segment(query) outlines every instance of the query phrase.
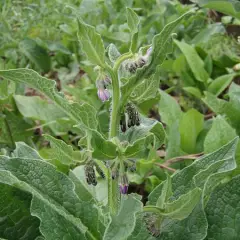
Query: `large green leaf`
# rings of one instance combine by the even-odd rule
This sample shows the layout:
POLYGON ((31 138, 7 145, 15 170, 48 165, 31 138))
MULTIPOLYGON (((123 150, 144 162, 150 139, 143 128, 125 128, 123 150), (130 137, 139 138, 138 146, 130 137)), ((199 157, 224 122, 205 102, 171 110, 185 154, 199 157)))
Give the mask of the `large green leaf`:
MULTIPOLYGON (((75 191, 75 187, 72 181, 65 175, 57 171, 54 166, 44 161, 38 159, 22 158, 17 157, 17 158, 0 157, 0 182, 14 186, 30 193, 33 195, 31 206, 31 214, 38 217, 41 221, 40 228, 41 232, 46 239, 76 239, 76 236, 82 239, 101 239, 104 229, 104 225, 99 220, 101 217, 98 207, 94 207, 94 202, 86 202, 79 198, 75 191)), ((86 194, 83 191, 82 194, 86 194)))
MULTIPOLYGON (((0 236, 9 240, 13 240, 20 239, 24 240, 33 239, 40 235, 39 228, 40 223, 39 219, 31 215, 30 210, 31 198, 31 194, 22 191, 12 186, 5 184, 0 183, 0 219, 1 217, 0 226, 0 236)), ((2 173, 0 171, 0 176, 2 173)))
POLYGON ((220 240, 224 239, 235 240, 239 238, 240 232, 240 217, 239 219, 240 211, 240 176, 238 175, 230 181, 228 183, 218 186, 216 190, 212 193, 206 207, 206 214, 208 222, 208 232, 207 239, 211 239, 220 240))
POLYGON ((95 28, 89 25, 84 23, 82 20, 78 20, 78 36, 82 49, 87 56, 90 61, 94 64, 104 67, 105 63, 104 59, 105 53, 104 45, 101 36, 95 30, 95 28))
POLYGON ((36 89, 41 92, 54 102, 63 111, 72 119, 78 124, 82 125, 89 129, 96 129, 97 127, 96 112, 95 108, 88 104, 84 102, 81 106, 79 103, 69 103, 63 96, 63 95, 58 92, 55 87, 56 83, 53 81, 41 76, 36 72, 32 70, 28 69, 18 69, 14 70, 4 70, 0 71, 0 76, 11 81, 23 83, 28 85, 36 89))
POLYGON ((207 72, 204 67, 204 63, 197 53, 195 49, 191 46, 188 44, 184 42, 180 42, 176 40, 174 41, 183 53, 196 79, 201 82, 207 82, 209 76, 207 72))
POLYGON ((49 55, 45 49, 38 44, 35 40, 28 38, 27 38, 22 41, 19 44, 20 51, 33 63, 41 70, 45 72, 48 72, 51 68, 51 59, 49 55))
MULTIPOLYGON (((219 184, 226 173, 232 171, 236 166, 235 160, 234 156, 238 139, 236 138, 216 151, 210 154, 208 154, 200 158, 190 165, 172 176, 172 190, 173 194, 169 201, 175 201, 185 194, 197 187, 203 190, 202 197, 199 202, 187 218, 180 221, 178 220, 170 220, 169 218, 165 218, 161 225, 161 237, 158 239, 174 239, 178 238, 187 239, 202 239, 206 236, 207 230, 207 220, 204 211, 203 198, 208 197, 212 190, 219 184)), ((149 205, 155 205, 163 189, 163 183, 154 189, 152 193, 149 196, 149 205)))

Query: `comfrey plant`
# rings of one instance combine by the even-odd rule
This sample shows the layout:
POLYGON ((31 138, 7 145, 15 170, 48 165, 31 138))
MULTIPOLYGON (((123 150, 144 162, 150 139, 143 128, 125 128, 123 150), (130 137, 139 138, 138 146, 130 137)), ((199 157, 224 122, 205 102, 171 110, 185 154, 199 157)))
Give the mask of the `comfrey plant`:
MULTIPOLYGON (((139 23, 138 15, 132 10, 127 8, 127 22, 132 35, 129 52, 121 54, 112 43, 107 49, 108 56, 105 55, 105 48, 101 37, 92 26, 87 25, 79 18, 78 23, 78 35, 82 50, 90 62, 94 65, 98 76, 96 80, 97 93, 100 102, 110 101, 110 120, 108 137, 101 133, 96 109, 88 103, 69 103, 62 93, 56 91, 55 82, 45 78, 30 69, 21 69, 0 71, 0 76, 6 80, 29 85, 42 93, 62 111, 85 136, 83 140, 85 144, 81 151, 76 151, 64 142, 46 134, 45 139, 50 142, 54 157, 50 163, 41 157, 38 152, 25 144, 20 142, 16 143, 16 148, 11 155, 0 156, 0 237, 8 239, 74 239, 110 240, 139 239, 205 239, 207 234, 213 240, 215 232, 210 230, 214 228, 211 216, 218 213, 213 211, 216 195, 220 193, 225 196, 224 201, 226 206, 226 199, 233 190, 226 185, 222 188, 218 189, 215 195, 209 195, 225 176, 236 167, 234 156, 237 140, 235 139, 217 151, 202 157, 181 171, 169 176, 150 193, 147 205, 143 206, 140 195, 134 194, 127 194, 129 185, 128 171, 134 171, 139 159, 151 160, 164 142, 165 134, 163 126, 160 122, 147 118, 139 114, 138 104, 156 95, 159 86, 157 69, 171 50, 172 44, 172 33, 174 29, 189 12, 165 26, 163 30, 153 38, 151 45, 137 49, 137 43, 139 23), (78 165, 83 165, 85 176, 83 180, 76 170, 78 165), (107 189, 107 199, 103 201, 100 196, 103 188, 107 189), (61 172, 61 166, 68 166, 70 170, 61 172), (104 183, 100 188, 98 182, 104 183), (103 182, 98 180, 104 178, 103 182)), ((240 183, 239 178, 234 178, 231 182, 236 185, 240 183)), ((219 217, 217 226, 221 226, 223 220, 219 217)), ((239 202, 239 194, 233 200, 239 202)), ((229 201, 229 208, 235 203, 229 201)))

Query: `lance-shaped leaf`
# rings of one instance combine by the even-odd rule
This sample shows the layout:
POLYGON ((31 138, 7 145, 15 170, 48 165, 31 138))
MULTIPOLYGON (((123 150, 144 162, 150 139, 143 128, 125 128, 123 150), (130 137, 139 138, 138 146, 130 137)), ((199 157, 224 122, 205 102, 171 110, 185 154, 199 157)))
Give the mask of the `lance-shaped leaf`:
POLYGON ((73 146, 68 145, 63 141, 55 138, 49 135, 44 135, 45 139, 50 142, 51 146, 51 147, 54 151, 52 154, 52 158, 55 159, 59 160, 62 164, 68 165, 75 164, 73 163, 84 161, 84 159, 80 151, 74 151, 72 147, 73 146))
POLYGON ((187 62, 191 69, 196 79, 201 82, 207 82, 209 76, 207 72, 204 67, 204 63, 202 59, 200 58, 195 49, 191 46, 183 42, 178 42, 180 41, 175 40, 175 42, 180 49, 183 53, 186 58, 187 62))
POLYGON ((32 70, 28 69, 16 69, 14 70, 4 70, 0 71, 0 76, 11 81, 23 83, 28 85, 32 87, 41 92, 54 102, 63 111, 73 120, 78 124, 82 125, 86 128, 91 129, 96 129, 97 127, 96 112, 95 108, 90 105, 86 103, 81 104, 77 103, 73 103, 71 104, 65 99, 61 93, 57 92, 55 85, 56 85, 55 81, 46 78, 41 76, 36 72, 32 70))
POLYGON ((92 135, 91 142, 93 149, 93 157, 97 158, 95 159, 108 160, 113 159, 117 157, 117 145, 116 145, 111 141, 104 138, 100 133, 96 131, 92 131, 92 135))
POLYGON ((167 179, 164 181, 161 195, 160 196, 157 201, 156 205, 161 209, 164 209, 165 207, 165 205, 167 201, 172 194, 172 185, 171 178, 168 173, 167 175, 167 179))
POLYGON ((108 48, 108 53, 109 59, 112 63, 116 63, 115 62, 121 55, 118 50, 116 46, 115 45, 111 43, 108 48))
POLYGON ((161 98, 159 104, 159 111, 161 118, 164 123, 170 127, 175 123, 181 119, 182 113, 181 109, 179 105, 175 99, 164 91, 160 90, 161 98))
POLYGON ((103 42, 101 36, 96 32, 95 28, 83 22, 82 20, 78 19, 78 36, 82 49, 86 55, 89 60, 94 64, 104 67, 105 63, 104 61, 105 51, 103 42))
MULTIPOLYGON (((99 219, 101 215, 98 208, 95 205, 94 201, 90 201, 86 202, 81 200, 75 192, 75 187, 72 181, 65 175, 57 171, 54 166, 44 161, 37 159, 0 157, 0 182, 14 186, 30 193, 33 195, 31 206, 31 214, 38 217, 41 221, 40 230, 43 235, 46 239, 74 239, 78 238, 85 239, 102 239, 102 235, 105 228, 103 224, 99 219)), ((86 194, 83 191, 82 194, 86 194)))
POLYGON ((38 218, 31 216, 30 209, 31 200, 32 196, 26 192, 20 190, 14 187, 4 184, 0 183, 0 215, 1 219, 0 228, 0 237, 8 239, 23 239, 25 240, 30 239, 34 239, 40 235, 39 228, 40 222, 38 218))
POLYGON ((220 94, 229 86, 233 79, 236 75, 237 74, 226 74, 228 75, 223 75, 215 79, 214 80, 208 87, 208 91, 212 93, 216 96, 218 96, 220 94))
POLYGON ((103 240, 113 240, 111 239, 119 240, 126 239, 133 231, 135 226, 136 220, 136 213, 142 210, 142 204, 140 200, 135 196, 131 194, 132 195, 124 196, 121 202, 120 210, 116 216, 112 216, 112 218, 109 224, 106 229, 103 240))
POLYGON ((148 154, 149 150, 149 144, 151 144, 156 149, 157 149, 164 143, 165 137, 165 132, 163 127, 161 123, 154 120, 145 118, 141 118, 141 125, 139 126, 135 126, 128 129, 125 133, 120 135, 120 140, 124 142, 125 141, 129 143, 129 144, 125 149, 124 153, 126 157, 144 157, 148 154))
POLYGON ((182 115, 181 121, 180 119, 179 129, 181 137, 181 149, 186 152, 189 153, 194 153, 196 150, 196 144, 197 138, 199 134, 203 128, 204 120, 204 116, 196 110, 195 109, 191 109, 182 115))
POLYGON ((134 52, 138 49, 137 48, 138 32, 138 28, 140 20, 139 20, 138 16, 131 8, 127 8, 127 20, 128 26, 130 30, 131 34, 131 44, 130 49, 133 53, 134 52))
POLYGON ((152 43, 152 50, 150 62, 148 64, 141 68, 137 69, 136 74, 135 74, 130 78, 128 82, 123 85, 121 89, 123 97, 123 101, 124 103, 129 96, 132 91, 132 88, 137 86, 141 81, 141 80, 145 78, 149 78, 155 71, 157 67, 161 64, 166 57, 166 53, 167 54, 172 51, 172 35, 171 35, 176 26, 181 22, 183 18, 189 14, 189 12, 180 17, 174 21, 166 25, 160 33, 154 36, 152 43))
POLYGON ((239 219, 240 213, 240 176, 238 175, 226 184, 220 185, 211 195, 205 210, 206 212, 208 223, 208 235, 207 235, 209 239, 238 239, 240 232, 240 217, 239 219))
POLYGON ((144 209, 147 211, 154 212, 160 215, 161 216, 173 219, 182 220, 188 217, 198 203, 202 192, 200 188, 195 188, 187 193, 182 195, 176 200, 172 202, 166 203, 165 204, 164 209, 161 208, 157 206, 146 206, 144 209))
POLYGON ((154 74, 151 78, 145 79, 137 86, 131 94, 130 97, 132 101, 136 104, 139 104, 150 99, 151 99, 155 98, 158 93, 160 79, 159 76, 160 75, 154 74))

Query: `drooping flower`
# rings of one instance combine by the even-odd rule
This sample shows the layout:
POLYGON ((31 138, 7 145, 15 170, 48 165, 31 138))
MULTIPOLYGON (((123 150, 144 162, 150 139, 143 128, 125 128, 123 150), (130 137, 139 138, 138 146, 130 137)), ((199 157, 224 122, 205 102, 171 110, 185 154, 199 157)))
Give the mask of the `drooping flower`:
POLYGON ((99 99, 104 102, 108 100, 110 97, 110 93, 107 89, 101 88, 99 88, 97 92, 99 99))
POLYGON ((123 194, 127 194, 128 190, 129 182, 128 184, 128 179, 126 173, 124 173, 121 177, 120 175, 119 181, 119 185, 120 193, 123 194))
POLYGON ((96 85, 98 89, 97 93, 100 100, 104 102, 108 100, 110 97, 110 93, 106 87, 110 84, 111 84, 111 79, 108 77, 106 76, 102 79, 104 80, 98 80, 96 81, 96 85))

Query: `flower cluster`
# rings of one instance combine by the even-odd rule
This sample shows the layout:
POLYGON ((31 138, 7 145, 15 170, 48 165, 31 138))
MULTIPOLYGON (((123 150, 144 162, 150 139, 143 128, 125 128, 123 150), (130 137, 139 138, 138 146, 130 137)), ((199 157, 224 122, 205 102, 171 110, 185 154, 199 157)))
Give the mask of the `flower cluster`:
POLYGON ((123 114, 122 115, 120 120, 120 124, 122 132, 124 132, 127 130, 127 126, 129 128, 133 126, 139 126, 140 124, 140 117, 138 112, 136 108, 132 103, 128 103, 125 108, 126 112, 123 114))
POLYGON ((135 73, 138 68, 141 68, 147 63, 152 52, 152 47, 149 47, 145 55, 143 56, 138 57, 136 60, 131 60, 127 61, 126 66, 125 64, 125 69, 131 73, 135 73))
POLYGON ((91 160, 89 161, 88 161, 84 167, 85 177, 88 184, 91 185, 96 186, 97 184, 97 180, 95 170, 96 170, 101 177, 104 178, 105 178, 105 175, 103 171, 99 166, 99 165, 92 160, 91 160), (95 166, 95 169, 94 168, 95 166))

